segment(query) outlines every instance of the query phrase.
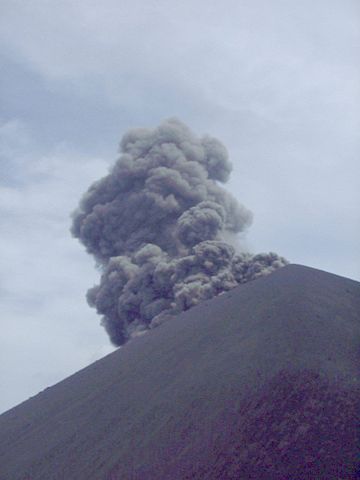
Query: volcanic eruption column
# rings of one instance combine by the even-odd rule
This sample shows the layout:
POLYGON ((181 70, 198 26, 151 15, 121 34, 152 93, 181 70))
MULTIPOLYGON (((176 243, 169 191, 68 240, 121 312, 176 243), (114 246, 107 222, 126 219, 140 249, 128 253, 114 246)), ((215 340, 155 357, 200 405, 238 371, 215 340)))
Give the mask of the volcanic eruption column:
POLYGON ((125 134, 120 144, 121 155, 108 175, 93 184, 85 194, 73 216, 72 232, 95 258, 102 272, 100 283, 87 291, 87 302, 103 316, 102 323, 115 345, 121 345, 134 335, 161 323, 172 315, 190 308, 203 300, 211 298, 238 285, 267 274, 287 263, 285 259, 273 253, 253 255, 246 253, 238 253, 225 239, 245 229, 251 224, 252 214, 217 183, 227 181, 232 168, 225 148, 217 139, 207 136, 198 139, 180 120, 170 119, 154 129, 132 129, 125 134))

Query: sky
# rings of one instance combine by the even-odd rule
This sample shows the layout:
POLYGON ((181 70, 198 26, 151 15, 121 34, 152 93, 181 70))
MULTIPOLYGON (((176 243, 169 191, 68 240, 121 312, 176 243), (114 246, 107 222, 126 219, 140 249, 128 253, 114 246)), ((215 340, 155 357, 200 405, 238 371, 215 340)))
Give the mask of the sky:
POLYGON ((209 0, 105 0, 101 2, 89 0, 2 0, 0 22, 0 217, 0 320, 2 327, 0 341, 0 412, 7 410, 113 350, 97 314, 86 304, 85 291, 99 280, 93 260, 70 234, 70 215, 91 183, 105 175, 118 156, 118 144, 123 134, 131 127, 155 127, 166 118, 177 117, 199 135, 206 133, 219 139, 227 147, 234 169, 226 188, 254 214, 254 221, 243 240, 253 253, 275 251, 293 263, 300 263, 360 281, 360 215, 359 211, 360 93, 360 3, 356 0, 225 0, 221 2, 209 0))

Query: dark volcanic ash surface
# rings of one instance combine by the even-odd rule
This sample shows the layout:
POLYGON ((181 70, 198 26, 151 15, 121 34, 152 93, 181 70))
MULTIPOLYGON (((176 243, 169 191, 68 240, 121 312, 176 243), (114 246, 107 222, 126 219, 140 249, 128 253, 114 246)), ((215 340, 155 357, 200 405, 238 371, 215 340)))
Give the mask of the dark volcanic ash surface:
POLYGON ((271 274, 240 286, 175 317, 145 335, 134 339, 117 351, 0 416, 0 480, 156 480, 302 479, 343 480, 355 479, 359 454, 357 434, 359 389, 360 283, 303 266, 289 265, 271 274))

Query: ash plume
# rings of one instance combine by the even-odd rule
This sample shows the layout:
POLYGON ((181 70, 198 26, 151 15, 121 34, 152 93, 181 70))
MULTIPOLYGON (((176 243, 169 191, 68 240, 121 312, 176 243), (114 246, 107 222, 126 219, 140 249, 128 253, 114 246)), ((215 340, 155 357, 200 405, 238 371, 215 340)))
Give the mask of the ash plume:
POLYGON ((120 145, 121 154, 107 176, 94 183, 85 194, 73 215, 72 234, 82 242, 89 253, 93 255, 102 272, 100 283, 87 292, 88 303, 102 315, 102 323, 115 345, 121 345, 134 335, 160 324, 171 316, 233 288, 237 285, 267 274, 287 263, 285 259, 273 253, 253 255, 249 253, 238 253, 225 239, 231 234, 242 232, 251 224, 252 214, 218 183, 227 182, 232 168, 225 147, 217 140, 208 136, 198 138, 178 119, 169 119, 154 129, 132 129, 124 135, 120 145))

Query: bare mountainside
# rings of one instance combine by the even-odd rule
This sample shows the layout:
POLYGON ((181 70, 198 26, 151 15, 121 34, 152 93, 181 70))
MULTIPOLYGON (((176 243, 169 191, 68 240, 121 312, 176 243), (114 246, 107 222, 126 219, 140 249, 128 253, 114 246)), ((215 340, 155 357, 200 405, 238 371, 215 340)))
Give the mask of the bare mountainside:
POLYGON ((360 283, 303 266, 289 265, 267 276, 243 285, 177 316, 145 335, 135 339, 120 349, 0 416, 0 480, 100 480, 267 479, 357 479, 359 452, 356 430, 358 424, 360 320, 360 283))

